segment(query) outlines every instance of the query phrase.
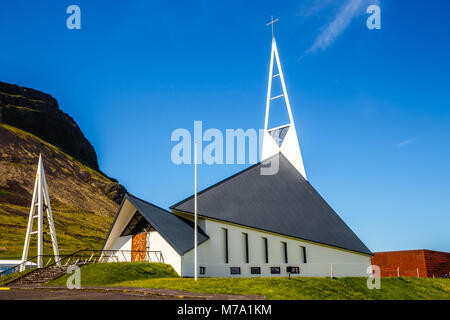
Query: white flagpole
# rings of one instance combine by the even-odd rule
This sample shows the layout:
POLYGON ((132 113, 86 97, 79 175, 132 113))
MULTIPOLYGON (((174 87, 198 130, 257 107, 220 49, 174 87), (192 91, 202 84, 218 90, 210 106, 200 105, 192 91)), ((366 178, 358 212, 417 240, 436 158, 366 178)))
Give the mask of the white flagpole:
POLYGON ((43 190, 43 178, 42 180, 43 172, 42 159, 41 154, 39 158, 38 171, 38 213, 38 239, 37 246, 38 250, 37 265, 38 269, 43 267, 43 190))
POLYGON ((194 141, 194 269, 195 281, 197 281, 198 277, 197 256, 197 141, 194 141))

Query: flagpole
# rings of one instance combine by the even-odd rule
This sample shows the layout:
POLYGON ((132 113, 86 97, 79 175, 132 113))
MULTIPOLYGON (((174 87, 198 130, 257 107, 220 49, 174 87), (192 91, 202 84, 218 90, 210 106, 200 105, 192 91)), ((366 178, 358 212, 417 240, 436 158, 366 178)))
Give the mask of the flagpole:
POLYGON ((197 256, 197 203, 197 141, 194 141, 194 269, 195 281, 197 281, 198 277, 197 256))

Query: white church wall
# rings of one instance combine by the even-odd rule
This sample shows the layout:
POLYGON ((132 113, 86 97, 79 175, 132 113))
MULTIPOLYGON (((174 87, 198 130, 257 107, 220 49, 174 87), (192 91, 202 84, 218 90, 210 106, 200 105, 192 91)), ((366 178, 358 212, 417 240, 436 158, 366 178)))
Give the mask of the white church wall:
MULTIPOLYGON (((108 262, 130 262, 132 259, 131 255, 132 245, 132 236, 120 236, 121 233, 133 216, 137 209, 132 205, 130 201, 126 200, 123 205, 120 213, 117 218, 103 249, 105 256, 109 257, 108 262)), ((149 248, 146 250, 153 251, 160 251, 162 252, 165 263, 171 264, 177 273, 181 274, 181 257, 164 239, 158 232, 150 232, 149 239, 149 248)), ((151 261, 157 261, 155 256, 151 255, 150 256, 151 261)))
POLYGON ((131 260, 132 240, 132 236, 122 236, 124 237, 119 237, 114 241, 109 250, 115 251, 113 252, 109 251, 104 253, 109 257, 109 262, 130 262, 131 260))
MULTIPOLYGON (((333 248, 270 233, 206 219, 203 223, 203 230, 210 236, 209 240, 198 246, 198 265, 206 268, 204 277, 230 277, 235 276, 239 277, 262 276, 288 276, 286 266, 300 267, 300 276, 308 276, 327 277, 331 275, 335 277, 350 276, 368 276, 366 271, 371 262, 370 256, 333 248), (249 255, 249 263, 245 263, 245 245, 243 233, 248 233, 249 255), (228 263, 225 263, 225 243, 224 228, 228 229, 228 263), (269 263, 265 263, 265 251, 263 237, 267 238, 269 263), (284 252, 282 242, 287 242, 288 262, 284 263, 284 252), (230 275, 230 267, 240 267, 240 275, 230 275), (260 267, 261 275, 250 274, 250 267, 260 267), (306 247, 307 263, 303 263, 302 247, 306 247), (271 267, 280 267, 280 274, 271 274, 271 267)), ((194 254, 192 249, 184 255, 182 262, 182 276, 193 276, 194 254)))
MULTIPOLYGON (((135 207, 131 203, 130 201, 126 200, 124 201, 120 214, 116 218, 116 220, 102 250, 111 250, 112 246, 116 243, 121 243, 119 242, 116 241, 122 236, 120 236, 122 232, 126 226, 129 222, 136 211, 135 207)), ((131 243, 130 245, 130 251, 131 249, 131 243)))
MULTIPOLYGON (((147 245, 148 243, 147 251, 159 251, 163 254, 164 263, 170 264, 179 275, 181 275, 181 257, 165 239, 156 231, 148 232, 148 236, 147 245)), ((108 262, 128 262, 132 261, 131 257, 132 245, 132 236, 123 236, 116 239, 108 250, 105 255, 109 257, 108 262)), ((149 253, 148 258, 153 262, 158 261, 156 255, 149 253)))
POLYGON ((149 232, 148 242, 149 246, 148 250, 153 251, 161 251, 164 259, 164 263, 170 264, 179 275, 181 275, 181 257, 165 239, 156 231, 149 232))
POLYGON ((303 159, 302 159, 300 147, 297 136, 295 124, 291 122, 291 126, 288 131, 286 135, 280 148, 280 151, 289 161, 302 175, 306 180, 306 173, 304 168, 303 159))

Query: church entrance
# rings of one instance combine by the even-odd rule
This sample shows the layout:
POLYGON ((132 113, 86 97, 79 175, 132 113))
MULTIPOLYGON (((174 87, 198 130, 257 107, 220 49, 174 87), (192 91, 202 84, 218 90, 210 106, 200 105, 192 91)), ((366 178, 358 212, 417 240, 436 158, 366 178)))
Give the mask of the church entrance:
POLYGON ((149 233, 143 232, 132 236, 132 249, 131 260, 132 262, 139 261, 146 261, 147 240, 148 234, 149 233))
POLYGON ((131 219, 128 224, 123 231, 121 235, 122 237, 127 236, 132 236, 131 255, 131 262, 140 261, 148 261, 150 257, 146 254, 149 250, 149 241, 150 235, 148 233, 155 230, 143 216, 137 210, 134 215, 131 219))

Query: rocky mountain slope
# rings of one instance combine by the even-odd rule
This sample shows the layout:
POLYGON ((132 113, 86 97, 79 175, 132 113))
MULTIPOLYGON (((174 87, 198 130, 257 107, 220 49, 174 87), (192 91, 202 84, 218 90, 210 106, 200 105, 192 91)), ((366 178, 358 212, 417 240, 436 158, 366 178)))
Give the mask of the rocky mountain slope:
MULTIPOLYGON (((12 95, 11 86, 0 82, 0 239, 0 257, 20 257, 24 239, 38 161, 39 153, 43 156, 44 164, 50 196, 54 213, 55 227, 61 251, 67 253, 82 249, 100 249, 115 212, 126 191, 116 180, 107 177, 98 170, 97 157, 94 149, 71 117, 61 111, 55 99, 37 91, 13 86, 17 95, 12 95), (57 131, 48 130, 58 121, 57 131), (6 86, 9 93, 2 92, 6 86)), ((49 236, 44 236, 45 244, 45 252, 51 253, 49 236)), ((30 255, 36 254, 32 245, 30 255)))
POLYGON ((73 157, 85 163, 92 168, 98 170, 97 156, 93 147, 85 137, 76 123, 68 114, 59 109, 58 101, 51 96, 39 91, 2 82, 0 82, 0 123, 5 123, 31 133, 60 148, 73 157))

